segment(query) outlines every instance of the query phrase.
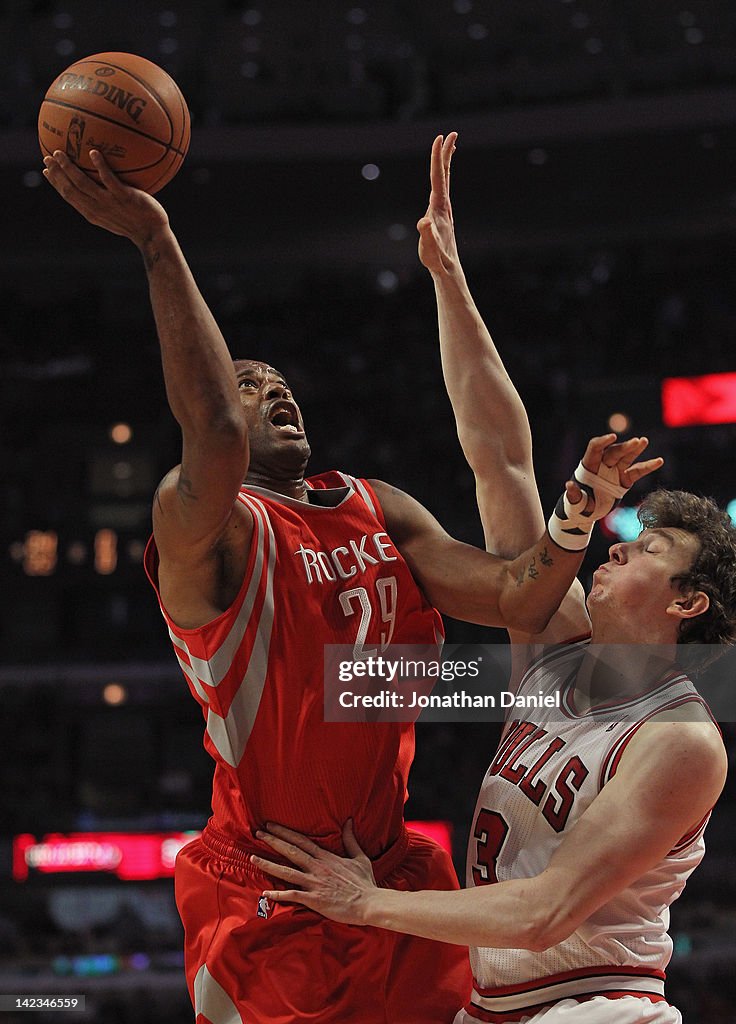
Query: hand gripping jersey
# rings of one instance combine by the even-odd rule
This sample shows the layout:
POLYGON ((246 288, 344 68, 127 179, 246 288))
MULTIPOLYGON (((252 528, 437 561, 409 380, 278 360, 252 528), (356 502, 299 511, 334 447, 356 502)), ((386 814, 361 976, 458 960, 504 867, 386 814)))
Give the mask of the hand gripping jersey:
MULTIPOLYGON (((651 691, 580 715, 573 700, 576 671, 588 645, 586 641, 550 649, 527 669, 517 693, 529 696, 560 694, 560 708, 535 708, 506 723, 498 751, 481 786, 468 847, 467 886, 475 886, 513 878, 534 877, 545 869, 558 846, 603 787, 613 777, 628 742, 642 724, 661 711, 691 702, 704 703, 686 675, 672 673, 651 691)), ((664 999, 664 972, 673 948, 668 934, 669 908, 702 858, 707 817, 688 835, 684 835, 663 861, 599 909, 566 940, 547 950, 470 948, 474 990, 464 1021, 512 1022, 566 998, 615 997, 627 992, 654 1002, 664 999)))
MULTIPOLYGON (((360 650, 383 649, 389 643, 435 645, 443 634, 441 617, 426 601, 387 534, 380 504, 368 483, 332 471, 309 480, 309 502, 298 501, 259 487, 243 486, 237 499, 252 512, 254 527, 252 548, 240 591, 229 609, 199 629, 179 629, 161 605, 177 658, 206 720, 205 747, 215 760, 212 823, 224 836, 259 847, 251 832, 269 820, 287 824, 341 853, 341 828, 352 816, 359 841, 372 859, 383 853, 400 834, 408 773, 414 750, 413 725, 405 723, 324 722, 323 657, 325 644, 347 644, 360 650)), ((152 540, 146 554, 146 570, 157 588, 157 553, 152 540)))

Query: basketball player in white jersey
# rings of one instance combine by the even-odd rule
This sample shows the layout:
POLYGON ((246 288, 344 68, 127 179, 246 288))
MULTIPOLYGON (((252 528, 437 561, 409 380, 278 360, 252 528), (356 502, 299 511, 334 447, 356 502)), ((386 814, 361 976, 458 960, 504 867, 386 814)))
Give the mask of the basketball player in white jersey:
MULTIPOLYGON (((269 898, 300 902, 338 920, 469 944, 474 980, 472 1000, 456 1014, 455 1024, 677 1024, 682 1018, 664 995, 664 971, 670 957, 669 907, 704 854, 703 830, 725 780, 726 758, 719 731, 690 680, 677 666, 685 643, 729 646, 736 637, 736 529, 712 501, 681 492, 658 491, 645 500, 640 513, 644 530, 635 542, 612 545, 608 561, 595 572, 587 603, 577 580, 543 635, 513 633, 514 685, 519 694, 561 694, 560 710, 512 713, 480 791, 469 842, 467 890, 451 893, 390 893, 374 887, 369 867, 346 824, 345 841, 352 859, 337 858, 289 830, 269 823, 270 845, 297 866, 291 869, 258 862, 289 886, 269 898)), ((443 368, 465 454, 476 475, 478 500, 489 550, 509 556, 537 534, 543 516, 535 486, 527 415, 470 295, 457 257, 449 196, 449 172, 455 134, 435 140, 432 157, 432 191, 427 215, 419 222, 421 259, 432 275, 437 295, 443 368)))

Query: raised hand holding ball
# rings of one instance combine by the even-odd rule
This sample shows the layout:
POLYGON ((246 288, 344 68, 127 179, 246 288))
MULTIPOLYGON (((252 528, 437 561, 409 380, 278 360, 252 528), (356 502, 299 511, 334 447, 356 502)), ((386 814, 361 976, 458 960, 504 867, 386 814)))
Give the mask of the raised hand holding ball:
POLYGON ((183 96, 175 82, 163 69, 142 57, 125 53, 100 53, 77 61, 60 74, 48 89, 39 113, 38 126, 39 141, 44 156, 61 149, 88 175, 97 180, 99 175, 89 156, 90 150, 98 150, 122 182, 154 195, 176 175, 188 151, 191 133, 189 112, 183 96))

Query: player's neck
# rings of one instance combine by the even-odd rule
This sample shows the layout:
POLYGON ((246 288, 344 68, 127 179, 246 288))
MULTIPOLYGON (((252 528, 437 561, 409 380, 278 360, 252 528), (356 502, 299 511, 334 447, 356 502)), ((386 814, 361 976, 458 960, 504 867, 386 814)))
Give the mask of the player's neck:
POLYGON ((656 686, 675 665, 676 645, 643 643, 598 643, 594 637, 577 672, 575 686, 575 701, 578 708, 612 701, 625 700, 638 693, 644 692, 656 686))
POLYGON ((260 472, 256 469, 248 472, 244 481, 245 485, 261 487, 300 501, 308 501, 308 490, 303 475, 292 478, 276 478, 272 475, 260 472))

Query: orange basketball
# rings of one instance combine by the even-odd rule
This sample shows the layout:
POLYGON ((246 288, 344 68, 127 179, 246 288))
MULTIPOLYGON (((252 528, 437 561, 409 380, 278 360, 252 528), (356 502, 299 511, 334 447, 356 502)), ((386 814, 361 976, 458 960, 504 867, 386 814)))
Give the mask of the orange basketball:
POLYGON ((78 60, 59 75, 49 88, 40 109, 38 123, 39 142, 44 156, 60 148, 93 178, 98 176, 89 158, 90 149, 98 149, 123 182, 154 194, 170 181, 179 170, 190 144, 190 116, 184 97, 173 79, 157 65, 137 55, 113 52, 97 54, 78 60))

